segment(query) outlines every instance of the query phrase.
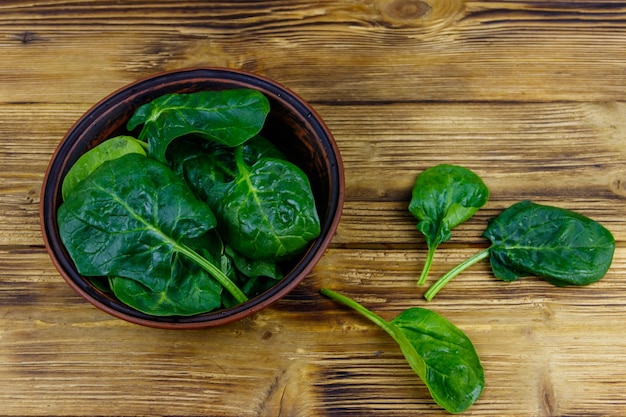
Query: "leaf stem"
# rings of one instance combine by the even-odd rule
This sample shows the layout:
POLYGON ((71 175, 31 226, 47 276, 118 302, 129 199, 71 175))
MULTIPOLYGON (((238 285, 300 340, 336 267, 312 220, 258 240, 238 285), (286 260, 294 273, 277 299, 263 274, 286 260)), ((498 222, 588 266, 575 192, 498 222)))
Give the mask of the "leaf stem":
MULTIPOLYGON (((394 324, 385 320, 376 314, 366 308, 357 302, 345 296, 326 288, 322 288, 320 291, 321 294, 326 296, 351 308, 359 313, 381 328, 398 343, 398 344, 406 358, 406 351, 411 349, 411 343, 399 328, 394 324)), ((425 381, 425 375, 426 371, 424 365, 417 365, 408 361, 420 378, 425 381)))
POLYGON ((358 312, 365 317, 382 328, 389 333, 390 331, 390 325, 387 321, 382 318, 361 305, 357 302, 345 296, 326 288, 322 288, 320 291, 321 294, 327 297, 343 304, 353 309, 358 312))
POLYGON ((426 292, 424 296, 427 301, 429 301, 451 280, 461 272, 482 260, 488 258, 490 255, 490 248, 487 248, 462 262, 453 268, 436 281, 426 292))
POLYGON ((216 279, 240 304, 248 300, 247 296, 217 267, 193 250, 186 246, 181 244, 176 244, 176 249, 182 254, 188 257, 199 265, 216 279))
POLYGON ((248 175, 243 175, 248 173, 250 169, 249 168, 247 164, 245 162, 243 155, 243 150, 242 146, 237 146, 234 153, 236 165, 239 172, 242 178, 243 177, 248 178, 248 175))
POLYGON ((417 285, 420 286, 424 285, 427 279, 433 260, 435 252, 437 247, 435 246, 429 246, 427 256, 419 279, 417 285))

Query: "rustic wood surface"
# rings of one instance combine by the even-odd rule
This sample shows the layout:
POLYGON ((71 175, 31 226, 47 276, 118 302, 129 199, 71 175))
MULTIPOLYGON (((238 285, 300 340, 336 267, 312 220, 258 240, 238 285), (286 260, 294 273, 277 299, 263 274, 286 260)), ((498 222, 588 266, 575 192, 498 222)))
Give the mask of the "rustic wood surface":
POLYGON ((0 416, 389 416, 444 415, 388 336, 355 313, 318 295, 322 286, 344 292, 388 320, 409 306, 426 306, 446 316, 472 339, 485 367, 486 390, 467 416, 626 416, 626 116, 626 1, 601 1, 327 0, 194 1, 128 0, 3 0, 0 4, 0 416), (283 83, 309 101, 325 119, 334 134, 344 160, 347 198, 343 217, 330 249, 308 278, 285 299, 247 319, 216 329, 177 332, 147 328, 112 318, 78 297, 57 273, 43 246, 38 217, 41 184, 49 159, 64 134, 91 105, 123 85, 160 71, 193 66, 222 66, 252 71, 283 83), (575 210, 602 222, 617 238, 614 266, 603 280, 586 288, 556 288, 535 277, 508 284, 495 280, 484 263, 458 277, 428 304, 415 283, 425 255, 425 244, 406 208, 414 178, 424 169, 443 162, 462 164, 481 174, 493 195, 484 209, 457 230, 452 241, 440 247, 432 271, 433 277, 487 245, 480 235, 488 219, 512 203, 526 198, 575 210))

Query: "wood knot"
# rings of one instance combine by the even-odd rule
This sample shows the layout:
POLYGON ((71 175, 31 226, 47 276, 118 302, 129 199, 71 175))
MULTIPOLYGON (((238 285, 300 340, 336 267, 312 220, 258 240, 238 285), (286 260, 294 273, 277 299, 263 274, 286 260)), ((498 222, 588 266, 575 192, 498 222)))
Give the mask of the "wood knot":
POLYGON ((430 13, 432 9, 430 5, 423 1, 419 0, 393 0, 386 4, 385 9, 386 15, 394 19, 401 20, 410 20, 422 18, 430 13))
POLYGON ((17 39, 23 44, 28 44, 36 40, 36 35, 32 32, 29 31, 25 31, 17 35, 17 39))
POLYGON ((395 28, 420 28, 429 32, 439 30, 448 26, 462 17, 465 11, 465 7, 464 0, 450 0, 446 1, 432 0, 377 0, 376 7, 382 19, 382 23, 395 28))
POLYGON ((557 415, 556 411, 558 407, 554 388, 552 383, 550 379, 549 373, 546 372, 543 377, 541 382, 540 389, 540 395, 545 415, 552 416, 557 415))
POLYGON ((610 188, 612 192, 619 196, 626 196, 626 172, 622 172, 615 175, 610 184, 610 188))

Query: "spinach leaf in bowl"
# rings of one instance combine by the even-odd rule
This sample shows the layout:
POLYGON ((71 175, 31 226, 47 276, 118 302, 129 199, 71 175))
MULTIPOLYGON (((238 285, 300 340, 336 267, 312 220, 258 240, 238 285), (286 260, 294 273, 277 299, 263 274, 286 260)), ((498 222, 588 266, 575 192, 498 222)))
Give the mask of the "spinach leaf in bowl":
POLYGON ((60 236, 80 274, 88 276, 118 276, 132 279, 153 291, 165 291, 176 275, 176 257, 183 256, 197 264, 209 273, 240 302, 248 300, 244 293, 215 265, 188 246, 185 242, 203 235, 215 227, 216 221, 211 209, 204 203, 196 199, 185 183, 168 167, 147 157, 136 154, 129 154, 120 158, 105 162, 77 186, 59 208, 58 213, 60 236))
POLYGON ((168 146, 174 139, 193 134, 214 142, 221 143, 228 146, 235 146, 243 143, 260 132, 270 109, 269 101, 261 92, 251 89, 233 89, 220 91, 204 91, 187 94, 168 94, 157 98, 139 107, 127 123, 127 127, 130 132, 143 123, 138 139, 148 142, 149 155, 159 161, 166 162, 166 154, 168 146))
POLYGON ((183 142, 173 145, 171 160, 175 171, 183 175, 194 192, 213 209, 218 221, 218 228, 225 243, 242 255, 253 260, 281 261, 301 252, 320 232, 320 224, 314 198, 308 178, 300 168, 285 159, 283 154, 264 138, 258 136, 243 144, 232 148, 217 144, 201 145, 191 142, 183 142))
POLYGON ((64 178, 62 185, 62 196, 65 200, 73 190, 82 180, 86 178, 97 168, 105 162, 115 159, 130 153, 137 153, 141 155, 146 155, 146 144, 130 136, 118 136, 107 140, 83 154, 72 166, 64 178))

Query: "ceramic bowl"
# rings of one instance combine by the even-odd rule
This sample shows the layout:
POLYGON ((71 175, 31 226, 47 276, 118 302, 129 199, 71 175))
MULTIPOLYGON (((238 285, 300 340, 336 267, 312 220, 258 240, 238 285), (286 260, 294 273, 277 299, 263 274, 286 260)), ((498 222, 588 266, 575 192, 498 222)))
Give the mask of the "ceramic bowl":
POLYGON ((292 290, 308 275, 326 250, 337 228, 344 200, 344 183, 343 168, 339 152, 331 133, 315 110, 295 94, 279 84, 260 76, 236 70, 217 68, 193 68, 160 73, 133 83, 113 93, 96 104, 76 122, 60 143, 49 164, 42 187, 40 217, 45 245, 56 268, 71 287, 94 306, 118 318, 142 325, 159 328, 184 329, 217 326, 244 318, 275 302, 292 290), (321 234, 291 266, 284 278, 267 291, 235 307, 187 317, 158 317, 136 311, 97 289, 78 273, 60 239, 57 221, 57 209, 62 202, 61 187, 64 177, 70 168, 82 154, 107 139, 126 132, 126 122, 139 106, 165 94, 229 89, 250 88, 261 91, 269 99, 271 107, 262 134, 269 139, 308 175, 315 197, 321 224, 321 234))

